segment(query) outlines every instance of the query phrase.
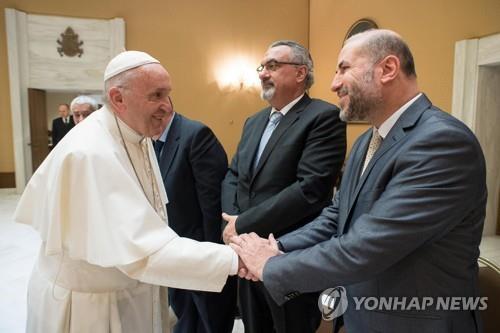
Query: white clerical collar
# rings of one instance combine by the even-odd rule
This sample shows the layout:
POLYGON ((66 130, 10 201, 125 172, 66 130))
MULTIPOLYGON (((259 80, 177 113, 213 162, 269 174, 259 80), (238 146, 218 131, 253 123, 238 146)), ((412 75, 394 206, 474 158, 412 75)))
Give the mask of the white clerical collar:
POLYGON ((272 107, 270 114, 270 115, 274 113, 275 112, 279 112, 283 114, 284 117, 292 107, 305 95, 303 94, 301 95, 289 103, 280 110, 275 109, 277 108, 272 107))
POLYGON ((390 131, 400 117, 422 94, 423 93, 420 93, 406 103, 381 124, 377 130, 381 137, 384 139, 390 131))
POLYGON ((144 136, 141 135, 131 128, 117 116, 116 115, 111 109, 110 111, 107 107, 105 108, 104 108, 111 116, 112 117, 116 119, 119 126, 119 130, 121 130, 121 132, 125 141, 138 144, 138 142, 139 144, 143 138, 144 140, 144 136))

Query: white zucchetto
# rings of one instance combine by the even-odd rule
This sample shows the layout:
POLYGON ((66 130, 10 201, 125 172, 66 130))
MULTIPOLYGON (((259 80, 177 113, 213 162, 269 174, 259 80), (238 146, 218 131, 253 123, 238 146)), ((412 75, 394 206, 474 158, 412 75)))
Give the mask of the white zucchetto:
POLYGON ((159 61, 148 54, 144 52, 138 51, 126 51, 119 54, 112 59, 108 64, 105 70, 104 75, 104 81, 105 81, 121 73, 134 68, 144 65, 154 63, 160 63, 159 61))

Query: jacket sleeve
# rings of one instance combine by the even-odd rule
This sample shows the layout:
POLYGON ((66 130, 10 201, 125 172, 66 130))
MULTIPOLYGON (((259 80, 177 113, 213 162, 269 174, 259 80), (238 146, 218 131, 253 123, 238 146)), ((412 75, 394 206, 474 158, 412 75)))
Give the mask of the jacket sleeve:
POLYGON ((195 134, 192 139, 189 159, 195 181, 195 186, 199 204, 203 215, 203 225, 204 239, 207 241, 220 242, 221 238, 220 219, 221 221, 221 183, 227 170, 227 156, 222 146, 212 131, 207 127, 203 126, 195 134))
MULTIPOLYGON (((228 214, 233 215, 237 215, 241 212, 237 202, 237 194, 239 171, 238 173, 240 147, 238 146, 237 150, 230 164, 227 172, 221 186, 221 199, 222 211, 228 214)), ((248 118, 243 127, 243 131, 242 138, 245 132, 245 129, 248 123, 248 118)), ((223 221, 223 226, 224 228, 227 222, 223 221)), ((242 140, 240 138, 240 145, 242 140)))
POLYGON ((53 148, 57 143, 57 131, 56 120, 55 118, 52 122, 52 128, 51 132, 53 148))
POLYGON ((232 273, 234 262, 238 260, 236 254, 229 246, 205 242, 199 242, 188 238, 178 237, 174 237, 159 250, 147 257, 143 259, 127 265, 118 266, 117 268, 131 278, 147 283, 169 287, 194 290, 198 290, 216 292, 220 292, 225 284, 228 276, 232 273))

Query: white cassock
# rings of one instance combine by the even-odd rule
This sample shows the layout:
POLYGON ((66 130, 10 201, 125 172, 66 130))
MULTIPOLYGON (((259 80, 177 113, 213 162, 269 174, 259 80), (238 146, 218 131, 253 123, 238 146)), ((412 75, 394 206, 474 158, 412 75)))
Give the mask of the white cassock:
POLYGON ((15 214, 15 221, 32 225, 39 233, 43 241, 38 260, 31 277, 28 292, 28 332, 159 332, 168 330, 168 318, 165 314, 166 298, 160 296, 159 285, 178 288, 220 292, 229 274, 237 271, 237 255, 228 246, 182 238, 169 228, 166 222, 165 206, 167 199, 156 161, 149 158, 154 155, 151 141, 142 137, 115 117, 111 111, 103 107, 70 131, 33 175, 21 198, 15 214), (126 150, 122 138, 126 143, 126 150))

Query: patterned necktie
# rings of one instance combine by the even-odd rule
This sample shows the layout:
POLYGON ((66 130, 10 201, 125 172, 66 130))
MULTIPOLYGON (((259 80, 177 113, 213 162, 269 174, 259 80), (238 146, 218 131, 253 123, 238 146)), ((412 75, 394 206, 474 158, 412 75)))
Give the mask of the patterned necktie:
POLYGON ((257 166, 263 151, 269 140, 273 132, 278 125, 281 120, 283 116, 282 112, 277 111, 279 112, 273 112, 270 116, 269 122, 268 123, 262 135, 257 153, 255 160, 254 166, 254 170, 257 166))
POLYGON ((160 159, 162 148, 165 142, 164 142, 160 140, 155 140, 153 144, 156 156, 159 162, 160 159))
POLYGON ((363 175, 364 172, 367 166, 377 150, 380 146, 383 140, 376 128, 374 127, 372 131, 372 135, 366 155, 361 175, 363 175))

